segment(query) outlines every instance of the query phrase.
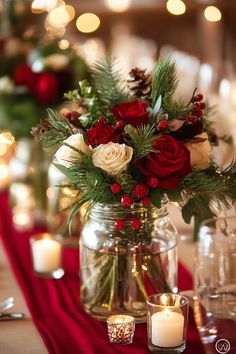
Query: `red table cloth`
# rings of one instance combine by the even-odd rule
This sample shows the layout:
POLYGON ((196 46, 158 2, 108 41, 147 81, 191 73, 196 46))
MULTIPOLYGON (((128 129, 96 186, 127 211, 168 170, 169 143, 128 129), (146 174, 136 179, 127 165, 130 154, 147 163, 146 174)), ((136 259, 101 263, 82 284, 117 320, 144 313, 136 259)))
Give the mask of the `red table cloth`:
MULTIPOLYGON (((65 249, 63 256, 63 265, 65 270, 65 274, 63 278, 59 280, 37 278, 33 272, 29 241, 30 234, 40 231, 35 229, 31 232, 20 233, 15 230, 12 223, 12 217, 9 205, 7 192, 0 194, 0 233, 13 270, 23 293, 35 324, 44 341, 49 353, 56 354, 111 354, 115 353, 140 354, 150 353, 147 347, 146 324, 137 324, 133 344, 127 346, 111 345, 108 341, 106 324, 95 320, 85 313, 80 303, 79 296, 79 260, 78 249, 65 249)), ((190 311, 189 323, 187 337, 187 345, 186 354, 202 354, 204 353, 194 321, 192 312, 190 311)), ((180 290, 186 290, 191 288, 192 284, 191 275, 181 266, 179 266, 179 286, 180 290)))

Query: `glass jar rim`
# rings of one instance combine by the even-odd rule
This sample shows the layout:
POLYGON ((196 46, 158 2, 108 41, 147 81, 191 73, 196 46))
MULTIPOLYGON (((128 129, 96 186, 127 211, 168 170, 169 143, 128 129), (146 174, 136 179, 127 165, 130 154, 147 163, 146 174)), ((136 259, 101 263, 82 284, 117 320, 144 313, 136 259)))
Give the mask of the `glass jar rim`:
POLYGON ((159 294, 154 294, 149 296, 146 300, 147 305, 154 307, 165 308, 172 308, 172 309, 176 308, 180 308, 185 306, 189 304, 189 299, 185 296, 180 294, 166 293, 161 293, 159 294), (177 305, 171 305, 159 304, 152 301, 150 300, 153 298, 164 296, 165 295, 173 298, 174 297, 179 300, 177 305), (183 303, 180 302, 182 299, 183 303))

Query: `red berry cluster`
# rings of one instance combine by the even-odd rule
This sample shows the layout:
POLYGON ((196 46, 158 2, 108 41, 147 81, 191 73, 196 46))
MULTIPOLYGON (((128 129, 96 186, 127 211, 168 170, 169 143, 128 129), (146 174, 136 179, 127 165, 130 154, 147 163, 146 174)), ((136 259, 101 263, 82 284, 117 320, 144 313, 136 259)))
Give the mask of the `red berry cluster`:
MULTIPOLYGON (((141 221, 137 218, 133 218, 130 222, 131 229, 134 230, 138 230, 140 229, 142 224, 141 225, 141 221)), ((123 230, 125 226, 125 220, 123 219, 117 219, 115 222, 115 228, 118 230, 123 230)))
POLYGON ((80 115, 77 111, 70 111, 65 113, 65 117, 68 119, 71 124, 78 128, 82 128, 82 125, 79 119, 80 115))
POLYGON ((157 126, 158 130, 163 131, 167 130, 169 125, 168 121, 166 120, 161 120, 158 124, 157 126))
POLYGON ((193 104, 192 109, 189 115, 188 114, 187 120, 190 124, 194 124, 195 123, 200 119, 201 119, 204 113, 203 111, 206 107, 206 105, 203 101, 202 103, 203 97, 203 96, 200 92, 199 94, 193 97, 192 102, 193 104))

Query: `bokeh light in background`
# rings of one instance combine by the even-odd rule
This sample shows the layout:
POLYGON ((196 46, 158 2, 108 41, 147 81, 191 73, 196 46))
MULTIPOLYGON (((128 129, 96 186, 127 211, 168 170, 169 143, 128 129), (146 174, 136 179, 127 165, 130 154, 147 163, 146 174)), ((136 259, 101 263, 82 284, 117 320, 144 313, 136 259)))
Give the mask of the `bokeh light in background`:
POLYGON ((100 25, 100 20, 98 16, 92 13, 85 13, 81 15, 80 15, 77 20, 76 23, 77 28, 80 32, 87 33, 91 33, 97 30, 100 25))
POLYGON ((58 43, 60 49, 64 50, 68 49, 70 44, 68 40, 67 39, 63 39, 59 41, 59 45, 58 43))
POLYGON ((221 20, 222 16, 220 11, 217 7, 213 6, 209 6, 205 9, 204 14, 205 17, 208 21, 213 22, 217 22, 221 20))
POLYGON ((186 9, 185 3, 181 0, 168 0, 166 5, 167 9, 171 14, 176 15, 181 15, 185 13, 186 9))
POLYGON ((130 7, 131 1, 132 0, 105 0, 105 2, 108 8, 113 11, 116 12, 122 12, 126 11, 130 7))

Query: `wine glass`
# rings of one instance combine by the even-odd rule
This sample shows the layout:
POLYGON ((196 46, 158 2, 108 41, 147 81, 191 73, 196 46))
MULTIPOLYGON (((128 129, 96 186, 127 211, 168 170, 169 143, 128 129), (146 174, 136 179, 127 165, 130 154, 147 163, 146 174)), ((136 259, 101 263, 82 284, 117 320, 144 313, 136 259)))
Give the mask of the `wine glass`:
POLYGON ((207 220, 200 225, 199 238, 196 248, 196 254, 194 274, 194 311, 195 319, 206 353, 236 353, 236 216, 231 217, 223 217, 207 220))

